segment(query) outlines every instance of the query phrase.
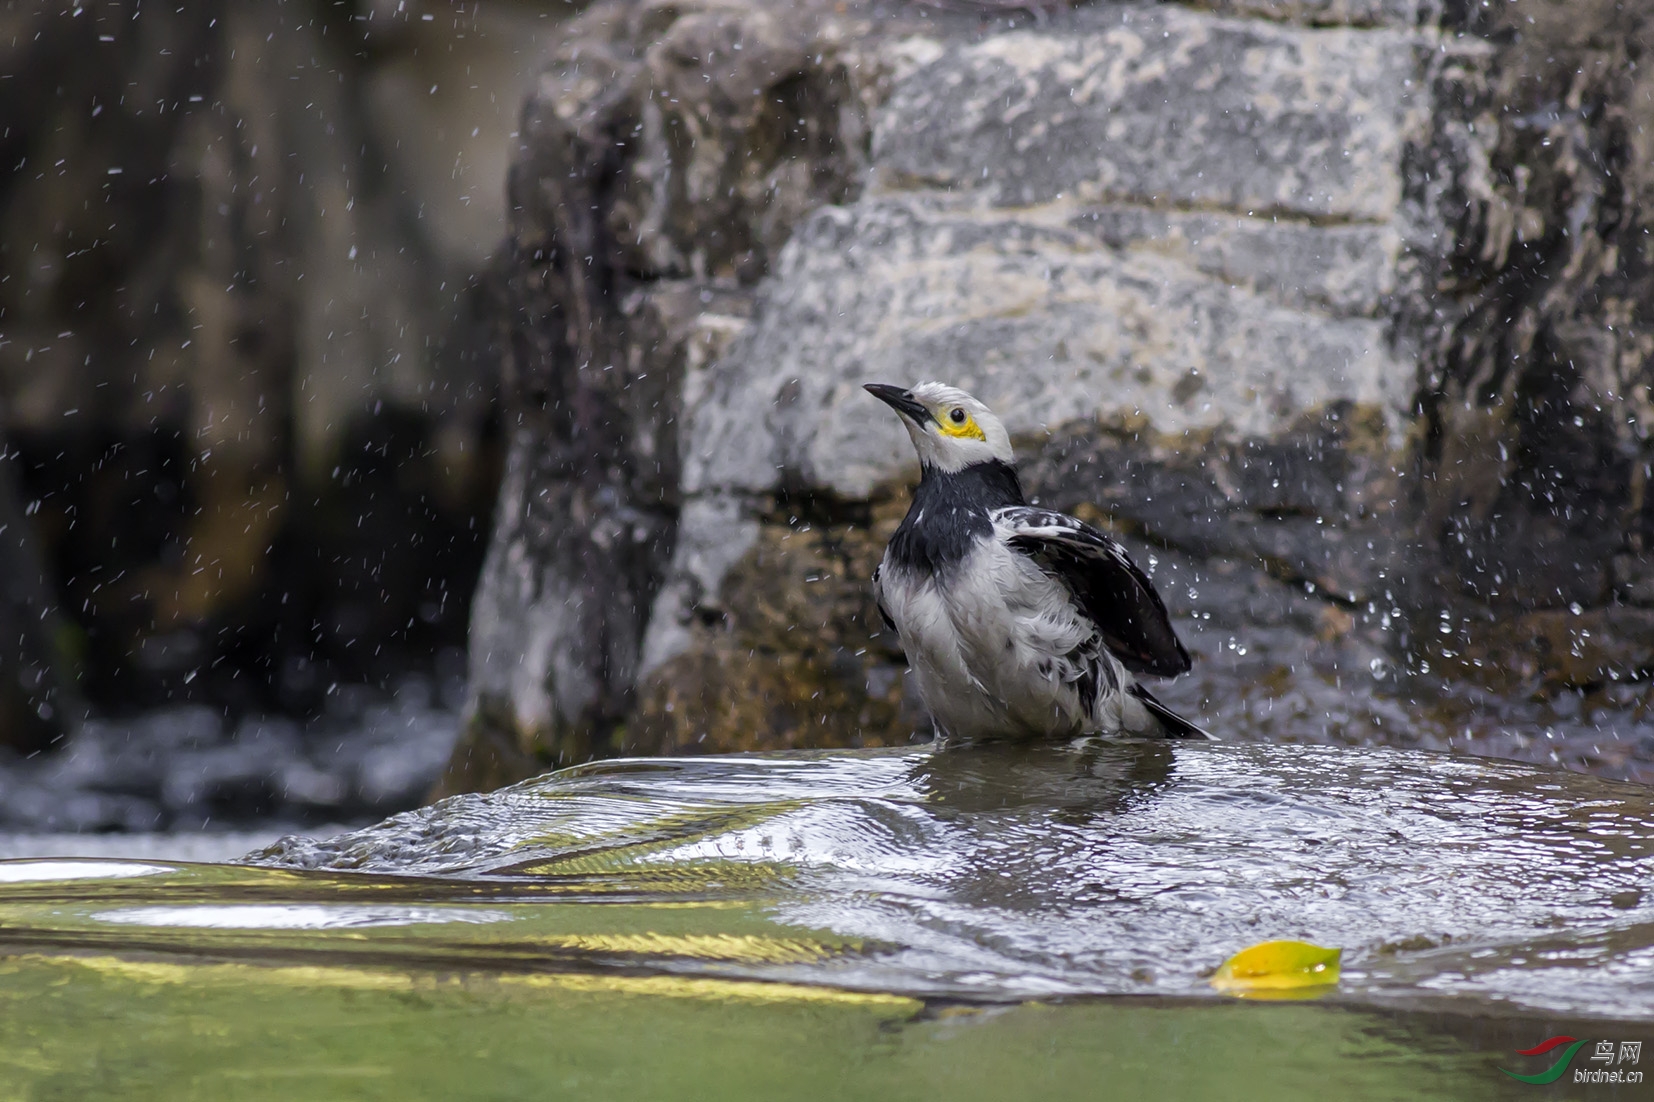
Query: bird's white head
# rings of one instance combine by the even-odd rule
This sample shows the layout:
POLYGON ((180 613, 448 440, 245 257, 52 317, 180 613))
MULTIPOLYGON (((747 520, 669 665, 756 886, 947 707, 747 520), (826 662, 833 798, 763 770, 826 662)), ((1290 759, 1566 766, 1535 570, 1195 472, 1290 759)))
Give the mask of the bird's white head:
POLYGON ((1008 434, 1001 421, 980 401, 960 389, 937 382, 925 382, 908 389, 886 384, 865 384, 865 389, 893 408, 900 417, 912 440, 922 464, 943 473, 953 473, 975 464, 996 460, 1008 464, 1014 459, 1008 434))

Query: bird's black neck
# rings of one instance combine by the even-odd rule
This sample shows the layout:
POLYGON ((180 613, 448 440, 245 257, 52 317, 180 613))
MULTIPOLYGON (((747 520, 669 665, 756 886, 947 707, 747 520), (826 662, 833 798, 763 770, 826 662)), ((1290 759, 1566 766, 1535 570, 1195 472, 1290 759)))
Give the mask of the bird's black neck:
POLYGON ((934 572, 949 567, 962 560, 978 540, 992 532, 991 511, 1002 507, 1026 504, 1017 473, 1010 464, 994 459, 951 472, 942 472, 926 464, 907 515, 889 544, 894 562, 934 572))
POLYGON ((978 508, 986 511, 1007 506, 1027 504, 1014 466, 996 459, 970 465, 954 472, 943 472, 928 464, 922 466, 922 477, 914 496, 914 507, 964 505, 978 508))

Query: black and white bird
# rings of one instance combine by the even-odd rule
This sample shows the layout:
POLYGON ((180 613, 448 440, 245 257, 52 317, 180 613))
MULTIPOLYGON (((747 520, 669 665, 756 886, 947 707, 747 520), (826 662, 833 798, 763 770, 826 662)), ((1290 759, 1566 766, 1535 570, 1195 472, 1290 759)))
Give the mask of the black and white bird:
POLYGON ((1077 518, 1027 505, 1015 468, 1008 433, 988 407, 959 389, 934 382, 909 388, 871 383, 864 388, 897 411, 918 452, 922 475, 909 510, 873 576, 875 593, 885 624, 898 634, 921 696, 941 736, 964 741, 994 738, 1068 738, 1097 734, 1210 739, 1209 734, 1160 703, 1133 675, 1175 676, 1190 669, 1190 660, 1153 585, 1116 541, 1077 518))

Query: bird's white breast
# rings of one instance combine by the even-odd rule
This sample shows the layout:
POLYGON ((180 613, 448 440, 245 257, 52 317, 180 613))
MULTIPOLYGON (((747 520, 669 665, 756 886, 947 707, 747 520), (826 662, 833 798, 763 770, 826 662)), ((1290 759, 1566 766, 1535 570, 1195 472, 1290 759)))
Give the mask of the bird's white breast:
POLYGON ((1075 607, 1069 591, 996 537, 984 537, 958 563, 934 576, 885 560, 880 572, 881 600, 897 628, 925 704, 944 733, 965 738, 1000 735, 1055 736, 1080 733, 1093 727, 1093 717, 1082 712, 1074 682, 1078 672, 1067 658, 1093 635, 1094 627, 1075 607))

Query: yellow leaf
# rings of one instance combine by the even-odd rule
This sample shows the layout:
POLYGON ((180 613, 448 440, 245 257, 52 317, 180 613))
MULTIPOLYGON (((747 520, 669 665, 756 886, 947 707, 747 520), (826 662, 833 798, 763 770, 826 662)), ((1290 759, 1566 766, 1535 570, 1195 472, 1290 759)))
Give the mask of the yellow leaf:
POLYGON ((1224 993, 1255 997, 1278 997, 1313 996, 1322 993, 1339 980, 1341 949, 1322 947, 1300 941, 1279 940, 1260 943, 1242 950, 1225 961, 1210 978, 1211 985, 1224 993))

